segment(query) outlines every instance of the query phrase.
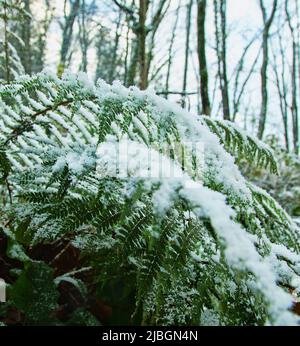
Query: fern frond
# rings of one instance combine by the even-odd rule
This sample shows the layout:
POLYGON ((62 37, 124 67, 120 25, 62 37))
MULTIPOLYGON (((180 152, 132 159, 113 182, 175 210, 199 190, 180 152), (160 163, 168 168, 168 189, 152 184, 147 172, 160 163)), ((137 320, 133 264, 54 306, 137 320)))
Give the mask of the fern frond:
POLYGON ((267 145, 238 127, 237 125, 229 121, 213 119, 203 115, 203 121, 208 125, 212 132, 216 134, 219 138, 224 147, 229 153, 237 158, 237 160, 246 160, 249 165, 255 164, 255 166, 262 167, 270 170, 271 173, 278 174, 278 166, 272 149, 267 145))
POLYGON ((117 83, 108 85, 101 81, 94 86, 83 73, 76 76, 67 73, 60 79, 44 72, 33 77, 23 77, 8 85, 0 86, 0 132, 1 173, 7 172, 15 190, 14 217, 10 226, 17 228, 26 219, 33 243, 56 240, 68 236, 83 252, 89 250, 92 264, 101 272, 102 283, 128 275, 133 280, 137 304, 142 309, 145 322, 190 323, 189 317, 179 308, 172 308, 172 295, 186 305, 188 313, 199 321, 202 313, 209 308, 219 314, 222 321, 248 321, 252 323, 293 324, 298 320, 289 310, 293 297, 278 284, 278 278, 284 277, 290 285, 298 275, 297 266, 300 262, 298 241, 300 232, 289 217, 272 198, 249 183, 240 172, 235 162, 243 158, 276 171, 276 164, 269 149, 231 124, 194 116, 152 93, 140 91, 134 87, 127 89, 117 83), (222 310, 222 304, 231 299, 229 284, 234 284, 243 302, 235 304, 235 310, 222 310), (135 148, 127 157, 117 156, 115 149, 124 139, 135 148), (244 309, 250 309, 252 313, 244 314, 244 309), (203 150, 194 150, 197 143, 203 150), (174 316, 170 315, 164 307, 168 307, 174 316), (167 143, 170 150, 163 150, 167 143), (167 172, 171 166, 174 173, 167 172))

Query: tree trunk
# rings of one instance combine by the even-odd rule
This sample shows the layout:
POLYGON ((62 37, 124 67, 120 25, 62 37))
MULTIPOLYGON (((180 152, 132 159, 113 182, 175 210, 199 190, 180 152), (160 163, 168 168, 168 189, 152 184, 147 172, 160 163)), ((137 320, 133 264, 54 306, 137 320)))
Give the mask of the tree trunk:
POLYGON ((60 51, 60 61, 58 69, 58 74, 61 75, 65 69, 70 47, 73 34, 73 27, 74 23, 79 11, 80 0, 74 0, 74 2, 70 1, 70 5, 71 7, 69 15, 65 16, 65 22, 63 27, 62 42, 61 48, 60 51))
POLYGON ((199 72, 200 78, 200 89, 202 109, 202 114, 210 115, 211 111, 209 96, 208 87, 208 74, 206 58, 206 40, 205 29, 206 7, 206 0, 198 0, 198 6, 197 25, 198 47, 199 72))
POLYGON ((41 22, 41 28, 39 32, 37 34, 37 39, 36 48, 34 51, 34 57, 32 63, 32 73, 37 73, 43 70, 44 66, 45 56, 47 41, 47 35, 49 28, 54 16, 54 9, 53 5, 50 5, 50 0, 44 0, 45 7, 46 7, 45 11, 45 15, 42 21, 41 22))
MULTIPOLYGON (((139 86, 141 90, 145 90, 148 86, 149 82, 149 71, 152 58, 152 50, 154 46, 154 40, 156 32, 165 12, 164 10, 167 0, 160 0, 158 7, 149 26, 147 26, 147 22, 148 12, 150 4, 150 0, 139 0, 138 12, 137 14, 134 0, 131 6, 126 6, 126 4, 122 3, 118 0, 113 0, 116 5, 126 14, 127 20, 135 36, 132 41, 131 50, 131 59, 129 68, 127 68, 127 63, 125 63, 125 79, 128 86, 134 84, 136 73, 137 64, 139 68, 139 86), (147 50, 147 37, 150 31, 152 33, 150 50, 147 50)), ((127 62, 128 50, 128 32, 127 35, 127 46, 125 56, 127 62)), ((169 0, 168 4, 170 4, 169 0)))
POLYGON ((129 39, 130 29, 128 24, 126 35, 126 46, 125 50, 124 67, 124 81, 123 79, 124 85, 127 85, 128 65, 129 46, 129 39))
POLYGON ((172 60, 173 49, 178 22, 179 16, 179 12, 181 4, 181 2, 180 0, 176 10, 175 17, 174 28, 173 26, 172 34, 169 47, 168 54, 167 72, 166 76, 165 89, 166 95, 165 93, 166 100, 168 97, 169 85, 170 77, 172 62, 173 58, 172 60))
POLYGON ((282 42, 282 36, 279 32, 278 36, 279 44, 279 50, 280 54, 274 52, 271 45, 271 47, 273 58, 273 63, 272 65, 275 77, 276 82, 276 86, 279 99, 279 103, 284 129, 284 135, 286 151, 288 152, 290 151, 289 144, 289 135, 288 116, 287 93, 285 71, 286 62, 285 57, 285 51, 282 42), (278 66, 281 66, 281 74, 279 74, 278 70, 278 66), (280 58, 280 63, 278 63, 278 55, 280 58))
POLYGON ((5 64, 5 79, 7 83, 9 83, 11 79, 10 72, 10 56, 9 52, 8 33, 8 17, 7 10, 8 10, 6 1, 5 0, 3 4, 4 14, 3 18, 4 26, 4 41, 3 46, 4 44, 5 64))
POLYGON ((153 60, 154 56, 155 42, 156 34, 163 18, 170 5, 170 0, 160 0, 158 7, 152 19, 151 24, 151 35, 147 56, 147 70, 148 82, 149 84, 149 79, 151 64, 153 60))
POLYGON ((292 42, 292 60, 291 83, 292 95, 291 112, 292 116, 293 134, 293 141, 294 151, 297 155, 299 152, 299 129, 298 116, 297 93, 297 84, 296 80, 297 70, 297 49, 295 36, 294 32, 294 28, 292 24, 292 19, 289 12, 288 5, 288 1, 286 0, 285 3, 285 10, 289 28, 290 30, 292 42))
POLYGON ((214 0, 215 24, 216 48, 218 64, 218 74, 220 85, 221 95, 222 99, 223 115, 224 120, 230 120, 229 92, 228 89, 227 67, 226 56, 226 42, 227 38, 226 29, 226 0, 218 1, 219 0, 214 0))
POLYGON ((148 9, 148 4, 149 4, 148 0, 139 0, 139 27, 138 31, 139 49, 138 47, 139 53, 138 52, 139 58, 139 69, 140 74, 139 79, 139 86, 141 90, 145 90, 148 86, 147 60, 146 47, 146 40, 147 34, 146 21, 148 9))
POLYGON ((260 6, 263 18, 264 25, 263 34, 263 40, 262 44, 263 50, 263 58, 261 70, 261 99, 262 97, 260 115, 259 119, 258 136, 259 139, 262 139, 264 133, 266 121, 268 101, 267 78, 267 73, 269 58, 269 51, 268 47, 269 33, 271 25, 273 21, 277 6, 277 0, 273 0, 273 6, 271 14, 267 20, 266 8, 265 8, 263 0, 260 0, 260 6))
POLYGON ((112 83, 115 78, 115 74, 117 58, 118 54, 119 44, 121 34, 120 30, 122 19, 122 12, 120 11, 118 18, 115 35, 114 45, 112 61, 111 60, 111 65, 109 73, 109 82, 112 83))
MULTIPOLYGON (((183 78, 183 82, 182 95, 186 95, 187 83, 188 67, 189 59, 190 41, 191 21, 191 14, 192 10, 193 0, 190 0, 188 4, 187 5, 186 26, 186 36, 185 55, 184 74, 183 78)), ((182 108, 185 108, 186 102, 186 96, 184 96, 182 98, 181 104, 182 108)))
POLYGON ((129 69, 128 68, 127 86, 131 86, 134 85, 137 72, 137 68, 139 57, 139 46, 137 37, 134 37, 132 41, 131 47, 131 55, 129 69))
MULTIPOLYGON (((31 17, 27 16, 23 19, 21 26, 21 31, 20 36, 22 40, 24 43, 24 47, 22 47, 22 54, 20 54, 20 58, 23 66, 26 73, 30 75, 32 72, 32 64, 31 43, 31 17)), ((24 8, 26 12, 30 15, 31 14, 30 5, 30 0, 24 0, 24 8)))
POLYGON ((85 0, 81 0, 81 4, 79 20, 78 19, 79 29, 79 39, 81 48, 82 58, 81 68, 83 72, 87 72, 87 68, 88 62, 87 55, 89 43, 86 25, 87 25, 86 18, 86 14, 87 10, 85 0))
POLYGON ((229 120, 230 120, 230 112, 229 99, 228 84, 227 71, 226 50, 226 41, 227 37, 226 28, 226 0, 221 0, 220 3, 221 26, 222 48, 221 55, 222 71, 223 87, 222 92, 224 119, 229 120))

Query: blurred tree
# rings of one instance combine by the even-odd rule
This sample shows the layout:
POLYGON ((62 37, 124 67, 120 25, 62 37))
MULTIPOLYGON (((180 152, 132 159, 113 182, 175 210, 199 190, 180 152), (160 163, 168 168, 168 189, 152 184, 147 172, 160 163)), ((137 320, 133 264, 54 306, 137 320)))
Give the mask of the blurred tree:
POLYGON ((71 58, 71 43, 73 36, 73 27, 76 19, 79 13, 80 5, 80 0, 64 0, 64 17, 63 15, 64 20, 60 24, 62 31, 62 42, 60 50, 60 58, 58 68, 58 75, 62 74, 67 64, 68 65, 71 58), (71 8, 67 12, 67 5, 71 8))
POLYGON ((264 0, 260 0, 260 6, 262 14, 264 27, 263 28, 263 36, 262 40, 263 54, 263 58, 261 70, 261 96, 262 98, 261 103, 261 107, 259 119, 258 136, 259 140, 263 138, 265 127, 267 114, 268 98, 267 72, 269 60, 269 36, 270 30, 274 17, 277 7, 277 0, 274 0, 272 8, 271 13, 268 18, 266 7, 265 8, 264 0))
POLYGON ((18 32, 15 32, 14 27, 18 25, 23 25, 22 23, 26 21, 30 15, 22 5, 20 1, 16 0, 0 0, 0 16, 1 24, 3 28, 3 35, 0 36, 0 78, 4 80, 6 83, 10 83, 14 79, 20 75, 24 73, 24 68, 20 57, 17 52, 16 45, 19 44, 24 48, 25 44, 18 32))
POLYGON ((47 36, 49 29, 54 17, 54 8, 53 3, 48 0, 25 0, 23 3, 23 7, 28 15, 21 21, 17 21, 12 25, 12 29, 21 39, 21 41, 17 39, 13 40, 14 45, 17 51, 23 66, 26 73, 30 75, 34 73, 39 72, 44 68, 47 43, 47 36), (33 15, 38 8, 39 10, 39 17, 33 15))
POLYGON ((297 97, 298 93, 297 88, 297 51, 296 36, 295 31, 300 31, 300 27, 296 27, 296 30, 295 29, 289 9, 288 1, 285 0, 285 11, 289 29, 290 30, 290 34, 292 46, 292 58, 291 81, 292 99, 291 104, 292 123, 293 133, 293 141, 294 151, 297 155, 299 152, 299 127, 298 110, 297 97))
POLYGON ((227 67, 226 54, 227 25, 226 24, 226 0, 218 1, 214 0, 214 7, 215 29, 216 48, 218 67, 218 76, 219 80, 222 99, 223 113, 223 118, 226 120, 230 120, 229 90, 228 89, 227 67))
POLYGON ((134 34, 132 41, 131 52, 131 57, 128 70, 127 85, 133 85, 136 77, 137 66, 139 66, 139 87, 143 90, 147 88, 148 84, 150 65, 153 58, 153 53, 155 38, 158 28, 170 4, 170 0, 160 0, 152 15, 151 17, 149 9, 150 5, 155 6, 154 1, 146 0, 139 0, 137 5, 133 0, 130 6, 125 3, 118 0, 113 0, 116 5, 126 14, 127 21, 130 28, 134 34), (150 36, 150 44, 146 41, 150 36))
POLYGON ((185 108, 186 104, 187 81, 188 71, 189 62, 190 48, 190 42, 191 22, 193 0, 189 0, 186 6, 186 33, 185 52, 184 73, 183 77, 182 96, 181 104, 182 108, 185 108))
POLYGON ((210 115, 211 111, 209 95, 208 78, 208 74, 206 58, 206 41, 205 24, 206 14, 207 0, 197 0, 197 27, 198 47, 198 51, 197 49, 198 55, 199 64, 200 86, 201 98, 202 108, 201 113, 203 114, 210 115))

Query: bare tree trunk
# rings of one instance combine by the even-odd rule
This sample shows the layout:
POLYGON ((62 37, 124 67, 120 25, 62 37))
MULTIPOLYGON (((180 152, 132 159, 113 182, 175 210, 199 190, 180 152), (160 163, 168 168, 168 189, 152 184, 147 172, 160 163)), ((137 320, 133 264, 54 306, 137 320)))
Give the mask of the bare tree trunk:
POLYGON ((122 21, 122 13, 120 10, 117 22, 116 29, 114 44, 113 55, 111 63, 111 66, 109 74, 109 82, 112 83, 115 78, 115 76, 116 64, 118 55, 119 43, 121 35, 120 29, 122 21))
POLYGON ((146 23, 149 1, 147 0, 139 0, 139 33, 138 37, 139 43, 139 71, 140 75, 139 78, 139 86, 141 90, 145 90, 148 86, 148 76, 146 46, 146 42, 147 32, 146 23))
POLYGON ((149 71, 153 53, 151 50, 154 46, 154 37, 160 23, 166 11, 163 10, 166 3, 171 3, 167 0, 160 0, 157 11, 155 13, 149 26, 146 25, 150 3, 150 0, 139 0, 138 12, 136 8, 134 1, 130 7, 118 0, 113 0, 116 5, 125 13, 127 14, 127 20, 131 25, 132 30, 135 36, 132 41, 131 56, 130 65, 128 71, 126 66, 126 75, 129 75, 126 79, 127 85, 133 85, 135 80, 137 64, 139 67, 139 86, 142 91, 148 87, 149 79, 149 71), (152 34, 150 52, 147 48, 147 37, 150 31, 152 34))
POLYGON ((251 76, 254 71, 255 67, 260 55, 261 51, 261 46, 260 48, 256 58, 255 59, 246 78, 242 84, 240 89, 239 86, 240 76, 244 69, 245 58, 246 58, 247 53, 260 34, 260 30, 259 32, 255 34, 245 47, 235 70, 235 78, 234 82, 233 99, 233 106, 232 121, 234 122, 238 113, 241 99, 244 93, 245 88, 251 76))
POLYGON ((211 111, 209 96, 208 87, 208 74, 206 58, 206 39, 205 30, 206 8, 207 4, 206 0, 198 0, 198 5, 197 26, 198 48, 199 71, 200 79, 200 88, 202 108, 201 112, 207 115, 210 115, 211 111))
POLYGON ((45 5, 46 7, 45 12, 45 16, 41 22, 40 26, 41 28, 37 35, 37 42, 36 44, 37 48, 34 52, 34 57, 32 65, 32 72, 35 73, 42 71, 44 67, 44 62, 46 47, 46 43, 47 33, 49 29, 51 23, 53 19, 54 13, 54 9, 53 5, 49 5, 51 0, 44 0, 45 5))
POLYGON ((148 49, 147 58, 147 70, 148 80, 149 78, 151 64, 153 60, 154 54, 155 42, 156 34, 160 25, 160 24, 170 5, 170 0, 160 0, 158 7, 152 19, 151 24, 151 32, 150 30, 151 35, 150 42, 148 49))
POLYGON ((218 72, 219 76, 220 88, 222 97, 223 115, 224 120, 230 120, 229 92, 228 89, 227 67, 226 58, 226 41, 227 37, 226 30, 226 0, 218 1, 219 0, 214 0, 215 24, 216 47, 218 62, 218 72))
MULTIPOLYGON (((24 46, 22 48, 22 54, 20 54, 20 58, 25 71, 28 75, 32 73, 32 63, 31 42, 31 17, 29 16, 25 16, 25 17, 22 21, 21 25, 21 29, 20 36, 23 42, 24 42, 24 46)), ((31 14, 30 5, 30 0, 23 0, 25 12, 26 11, 29 15, 31 14)))
POLYGON ((222 58, 223 86, 223 105, 224 119, 229 120, 230 120, 230 113, 229 98, 228 83, 227 72, 226 51, 226 41, 227 37, 226 28, 226 0, 222 0, 220 3, 221 24, 222 48, 221 54, 222 58))
POLYGON ((236 81, 234 93, 233 102, 233 112, 232 121, 234 122, 238 113, 240 105, 241 99, 243 95, 247 84, 254 71, 256 65, 258 61, 259 57, 261 53, 261 47, 255 59, 252 64, 248 73, 246 77, 241 85, 239 92, 238 89, 238 78, 236 81))
POLYGON ((294 151, 297 155, 299 151, 299 129, 298 116, 297 93, 297 85, 296 81, 297 69, 297 63, 296 59, 297 49, 294 31, 294 28, 292 24, 292 20, 289 11, 288 4, 287 0, 285 2, 285 10, 289 28, 290 30, 292 41, 292 67, 291 76, 292 98, 291 109, 293 128, 293 139, 294 151))
POLYGON ((186 26, 186 38, 185 53, 185 57, 184 72, 183 81, 182 94, 184 95, 182 98, 181 104, 182 108, 185 108, 186 102, 186 97, 187 85, 188 65, 189 61, 190 45, 190 41, 191 21, 191 14, 192 10, 193 0, 190 0, 188 4, 187 5, 186 26))
MULTIPOLYGON (((297 19, 296 23, 297 27, 297 37, 296 46, 297 56, 298 74, 298 93, 300 90, 300 19, 299 4, 298 0, 295 0, 296 13, 297 19)), ((298 148, 300 144, 299 142, 298 146, 298 148)))
POLYGON ((128 72, 127 84, 125 85, 129 86, 134 85, 137 72, 137 68, 139 56, 139 46, 138 42, 137 37, 134 37, 132 40, 131 49, 131 53, 130 64, 128 72))
POLYGON ((264 133, 266 121, 268 101, 267 77, 267 73, 269 58, 269 52, 268 45, 270 28, 272 24, 276 10, 277 6, 277 0, 274 0, 272 10, 269 18, 267 18, 266 7, 265 9, 264 1, 260 0, 260 6, 262 14, 264 24, 263 35, 263 40, 262 44, 263 50, 263 60, 261 70, 261 98, 262 96, 260 115, 259 119, 258 136, 259 139, 262 139, 264 133))
MULTIPOLYGON (((60 76, 63 72, 65 68, 71 44, 71 40, 73 35, 73 27, 74 23, 79 11, 80 1, 81 0, 69 0, 71 8, 70 7, 70 12, 67 16, 65 13, 65 22, 63 26, 62 41, 62 43, 60 51, 60 62, 58 68, 58 73, 60 76)), ((65 6, 66 4, 66 0, 65 1, 65 6)))
POLYGON ((165 93, 166 91, 165 97, 168 98, 169 85, 171 69, 173 57, 173 48, 175 39, 179 16, 179 12, 181 5, 181 0, 180 0, 175 13, 175 20, 172 32, 168 53, 168 57, 167 70, 165 86, 165 93))
POLYGON ((130 7, 123 3, 118 0, 112 0, 115 4, 126 16, 126 20, 128 28, 126 39, 125 62, 125 69, 124 82, 126 86, 131 86, 135 83, 137 67, 139 58, 139 24, 136 19, 135 2, 134 0, 131 1, 130 7), (131 43, 129 43, 130 34, 130 30, 133 32, 134 36, 131 40, 131 43), (127 58, 130 54, 130 59, 127 58), (128 60, 130 60, 129 65, 128 60))
POLYGON ((87 10, 85 0, 81 0, 80 13, 80 15, 78 19, 79 29, 79 40, 81 48, 82 57, 82 61, 81 66, 82 71, 87 72, 88 59, 87 58, 88 46, 89 46, 87 30, 86 25, 86 14, 87 10))
POLYGON ((289 137, 288 116, 287 93, 287 89, 285 71, 286 62, 285 55, 285 51, 282 44, 282 35, 279 33, 278 35, 280 51, 281 76, 278 71, 279 64, 277 59, 278 55, 273 50, 271 46, 273 57, 273 63, 272 65, 275 77, 277 91, 279 98, 279 102, 284 129, 285 146, 288 153, 290 149, 289 146, 289 137))
POLYGON ((128 62, 129 48, 129 39, 130 29, 128 24, 126 35, 126 46, 125 50, 124 67, 124 85, 127 85, 128 66, 128 62))
POLYGON ((4 14, 3 18, 4 26, 4 43, 5 65, 5 79, 7 83, 9 83, 11 79, 10 72, 10 56, 9 52, 8 33, 8 16, 7 12, 8 8, 7 9, 7 4, 6 0, 5 0, 3 4, 4 14))

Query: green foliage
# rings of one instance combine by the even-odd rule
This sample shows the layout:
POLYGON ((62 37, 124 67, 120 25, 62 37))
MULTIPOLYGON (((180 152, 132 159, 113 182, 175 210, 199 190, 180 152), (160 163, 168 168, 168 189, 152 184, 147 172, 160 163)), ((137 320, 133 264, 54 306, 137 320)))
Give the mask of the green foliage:
POLYGON ((74 311, 71 318, 70 319, 67 324, 73 326, 99 326, 99 322, 98 321, 93 315, 82 309, 78 309, 74 311))
POLYGON ((10 295, 14 305, 26 315, 26 324, 50 324, 54 322, 53 313, 57 306, 58 293, 53 281, 53 274, 52 269, 48 267, 45 263, 39 262, 30 262, 25 265, 25 268, 15 283, 10 287, 10 295))
POLYGON ((249 178, 252 181, 258 186, 270 192, 270 193, 284 208, 288 213, 290 215, 295 218, 300 216, 300 161, 298 156, 293 153, 288 153, 283 149, 277 145, 270 143, 274 148, 275 153, 279 163, 279 175, 272 174, 267 170, 249 166, 245 164, 243 169, 245 173, 249 178))
POLYGON ((274 173, 277 168, 271 149, 230 124, 192 115, 149 92, 141 92, 134 88, 127 89, 116 83, 110 86, 100 80, 95 87, 82 73, 77 76, 66 74, 60 79, 44 72, 31 78, 23 76, 14 83, 0 88, 0 143, 2 184, 3 206, 1 221, 12 244, 20 245, 14 258, 25 264, 21 274, 12 286, 11 303, 26 314, 25 323, 67 323, 82 324, 83 318, 93 324, 97 323, 89 306, 89 294, 104 298, 106 304, 113 306, 113 314, 108 323, 165 324, 207 324, 207 315, 212 314, 214 320, 223 325, 288 324, 298 323, 296 318, 289 310, 293 299, 286 287, 298 288, 299 276, 299 230, 288 215, 269 194, 253 185, 242 176, 237 167, 243 157, 257 166, 267 167, 274 173), (114 145, 125 138, 135 144, 136 151, 130 161, 128 174, 122 177, 108 174, 110 168, 114 167, 113 153, 114 145), (172 162, 182 174, 179 178, 143 177, 134 174, 140 170, 135 163, 141 158, 140 166, 147 172, 152 170, 144 154, 150 151, 154 162, 160 152, 163 163, 172 162), (64 284, 75 290, 80 302, 65 319, 58 318, 57 296, 64 284), (29 248, 63 243, 68 245, 57 253, 48 263, 37 262, 29 248), (51 268, 67 248, 80 252, 75 267, 58 273, 51 268), (189 142, 199 142, 204 146, 203 157, 188 146, 189 142), (92 281, 76 276, 84 267, 92 271, 92 281), (166 143, 172 148, 167 152, 163 150, 166 143), (39 303, 45 299, 49 300, 46 307, 39 303), (57 318, 45 320, 45 315, 57 318), (22 290, 27 298, 22 301, 22 290), (12 203, 7 203, 8 193, 12 203), (34 300, 35 304, 25 303, 34 300))
POLYGON ((205 122, 206 122, 213 132, 217 134, 221 140, 222 143, 229 152, 240 160, 246 160, 250 165, 254 165, 257 167, 265 168, 269 172, 276 174, 278 173, 278 169, 274 154, 271 148, 255 138, 251 136, 244 131, 240 129, 233 123, 229 121, 219 120, 213 120, 209 117, 204 117, 205 122))

